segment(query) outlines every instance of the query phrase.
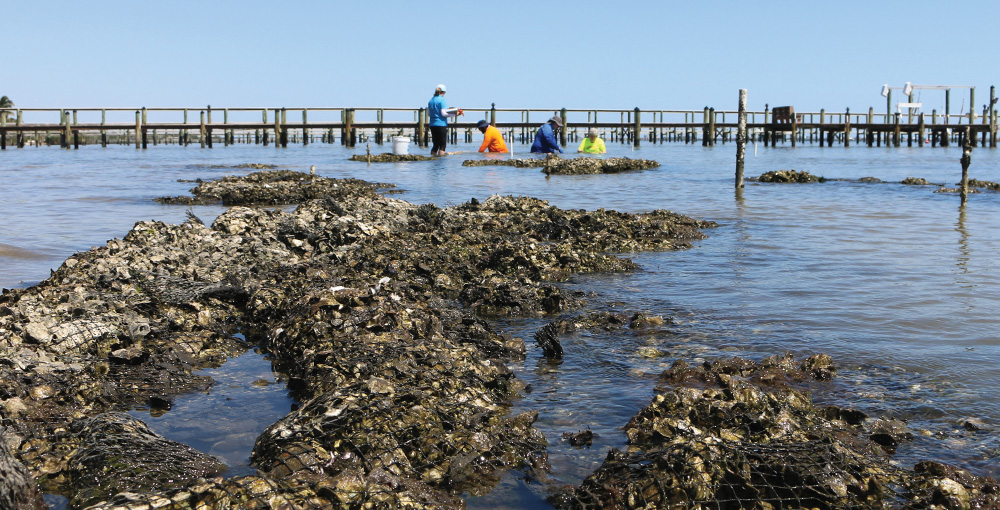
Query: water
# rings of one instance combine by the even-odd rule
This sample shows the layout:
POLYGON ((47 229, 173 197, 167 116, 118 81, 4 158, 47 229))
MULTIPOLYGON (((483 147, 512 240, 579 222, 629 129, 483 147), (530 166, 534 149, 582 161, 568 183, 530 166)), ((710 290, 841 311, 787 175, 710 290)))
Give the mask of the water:
MULTIPOLYGON (((646 145, 634 153, 629 146, 610 143, 608 154, 657 159, 660 169, 624 175, 546 177, 536 169, 460 166, 463 159, 491 156, 470 153, 431 162, 374 165, 345 161, 352 152, 336 144, 281 149, 240 146, 208 150, 160 146, 141 151, 126 147, 87 147, 73 151, 46 147, 0 152, 4 222, 0 226, 0 287, 28 286, 43 279, 69 255, 124 235, 136 220, 183 221, 187 207, 154 204, 152 197, 185 194, 193 184, 176 181, 249 172, 211 166, 261 162, 304 171, 315 164, 320 175, 396 183, 407 201, 448 206, 497 193, 540 197, 562 208, 606 208, 634 212, 663 208, 721 224, 691 251, 631 254, 643 269, 628 275, 579 275, 565 285, 597 293, 593 306, 625 313, 640 311, 672 318, 673 324, 650 335, 610 335, 584 331, 563 340, 567 356, 559 365, 543 360, 531 334, 545 322, 528 318, 497 325, 528 342, 528 360, 511 365, 533 388, 515 407, 540 411, 539 426, 549 438, 554 479, 576 484, 601 463, 609 448, 625 445, 620 427, 651 398, 656 376, 678 358, 693 361, 733 355, 760 357, 787 352, 803 357, 822 352, 832 355, 840 370, 836 381, 815 389, 815 400, 907 420, 911 428, 928 432, 899 450, 895 459, 905 465, 926 458, 948 461, 981 475, 1000 476, 1000 442, 995 433, 964 431, 960 421, 975 418, 994 431, 1000 426, 999 374, 1000 248, 1000 193, 973 194, 963 210, 956 194, 932 193, 935 188, 897 184, 910 175, 953 186, 960 176, 959 148, 832 148, 747 148, 746 176, 789 167, 834 179, 880 178, 888 183, 873 184, 839 181, 805 185, 749 184, 740 196, 733 191, 735 146, 646 145), (598 434, 591 449, 571 448, 560 435, 589 428, 598 434)), ((195 423, 185 412, 242 405, 248 414, 260 404, 242 394, 225 401, 226 391, 213 391, 221 399, 174 407, 150 426, 208 452, 239 411, 195 423)), ((468 500, 471 507, 547 508, 541 486, 522 483, 514 473, 492 495, 468 500)), ((974 150, 971 177, 1000 182, 1000 155, 993 149, 974 150)), ((236 368, 221 388, 247 385, 262 376, 259 356, 244 369, 236 368)), ((248 446, 224 454, 237 473, 244 471, 248 446)), ((278 384, 271 407, 278 416, 290 405, 278 384)), ((220 207, 195 207, 192 211, 207 222, 222 211, 220 207)), ((514 145, 515 157, 526 156, 526 146, 514 145)), ((266 426, 272 418, 257 418, 253 428, 266 426)), ((460 145, 451 149, 474 151, 479 145, 460 145)))

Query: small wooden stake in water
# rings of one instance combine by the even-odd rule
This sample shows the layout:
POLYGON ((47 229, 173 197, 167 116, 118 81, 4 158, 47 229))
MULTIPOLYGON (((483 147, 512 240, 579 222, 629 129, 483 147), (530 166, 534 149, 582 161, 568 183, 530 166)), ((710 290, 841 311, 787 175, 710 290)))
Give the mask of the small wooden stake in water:
POLYGON ((740 189, 744 187, 744 170, 745 150, 747 134, 747 114, 746 110, 747 94, 747 89, 739 89, 738 120, 736 166, 735 188, 740 189))
POLYGON ((370 166, 371 159, 370 148, 370 142, 366 142, 366 143, 367 165, 370 166))
POLYGON ((316 168, 315 165, 311 165, 310 168, 311 180, 314 181, 315 181, 316 172, 315 169, 316 168))
POLYGON ((963 153, 961 157, 962 174, 960 194, 961 200, 961 205, 965 205, 967 201, 968 189, 968 171, 971 161, 971 155, 972 145, 970 139, 970 129, 968 125, 964 129, 965 133, 963 145, 963 153))

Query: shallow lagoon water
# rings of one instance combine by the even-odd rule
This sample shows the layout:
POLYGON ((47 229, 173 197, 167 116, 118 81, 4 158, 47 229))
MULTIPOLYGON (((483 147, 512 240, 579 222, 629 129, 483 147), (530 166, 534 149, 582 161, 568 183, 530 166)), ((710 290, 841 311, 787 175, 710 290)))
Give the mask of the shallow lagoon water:
MULTIPOLYGON (((748 184, 740 195, 733 190, 735 145, 646 144, 639 150, 609 142, 609 155, 657 159, 661 168, 632 174, 546 177, 536 169, 461 166, 462 159, 492 157, 471 153, 429 162, 366 165, 345 159, 364 150, 324 144, 289 147, 231 146, 208 149, 155 146, 141 152, 129 147, 31 148, 1 152, 0 288, 36 284, 70 255, 124 234, 139 220, 183 221, 188 207, 155 205, 152 197, 184 194, 194 185, 177 180, 208 179, 250 171, 213 166, 263 162, 306 172, 312 164, 320 175, 396 183, 402 200, 448 206, 497 193, 539 197, 561 208, 607 208, 633 212, 666 209, 721 224, 692 249, 677 252, 629 254, 643 269, 631 274, 578 275, 565 285, 595 294, 591 306, 630 313, 640 311, 672 318, 674 324, 652 335, 619 337, 585 331, 564 340, 565 359, 557 364, 544 360, 531 337, 544 320, 522 319, 496 323, 528 343, 528 358, 512 367, 533 387, 515 407, 540 411, 539 425, 549 438, 553 479, 576 484, 601 463, 609 448, 625 446, 620 427, 650 399, 657 375, 677 359, 696 361, 740 354, 756 358, 787 352, 803 357, 822 352, 832 355, 841 370, 835 382, 814 388, 816 401, 852 406, 873 415, 898 416, 926 434, 900 449, 895 458, 904 465, 927 457, 953 463, 983 475, 1000 476, 1000 402, 994 391, 1000 384, 1000 318, 1000 193, 972 194, 963 209, 956 194, 933 193, 934 187, 900 185, 898 181, 911 176, 953 186, 960 176, 959 148, 788 147, 747 149, 746 176, 789 167, 838 180, 817 184, 748 184), (598 434, 591 449, 577 449, 562 442, 561 434, 589 428, 598 434), (961 421, 978 419, 989 431, 966 431, 961 421), (852 180, 875 176, 886 183, 865 185, 852 180)), ((246 387, 261 377, 261 358, 251 352, 219 370, 233 369, 204 401, 176 405, 157 419, 142 413, 156 431, 207 451, 222 441, 234 473, 243 472, 255 432, 227 439, 219 436, 239 414, 260 407, 252 399, 229 395, 226 388, 246 387), (244 410, 198 421, 207 409, 241 405, 244 410)), ((513 473, 490 496, 469 499, 470 507, 547 507, 541 486, 522 483, 513 473)), ((971 177, 1000 182, 1000 153, 990 149, 974 150, 971 177)), ((279 416, 290 404, 280 385, 272 385, 272 406, 279 416)), ((192 207, 192 211, 208 223, 223 207, 192 207)), ((526 146, 514 145, 515 157, 526 157, 526 146)), ((479 145, 460 145, 453 149, 474 151, 479 145)), ((259 418, 261 429, 276 418, 259 418)), ((373 145, 373 153, 391 150, 373 145)))

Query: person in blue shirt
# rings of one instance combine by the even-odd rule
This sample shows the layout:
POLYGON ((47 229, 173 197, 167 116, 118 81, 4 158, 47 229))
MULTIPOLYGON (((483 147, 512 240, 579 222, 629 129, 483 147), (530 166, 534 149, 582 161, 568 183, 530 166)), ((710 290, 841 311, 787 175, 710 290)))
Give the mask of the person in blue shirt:
POLYGON ((465 114, 460 108, 448 109, 444 97, 447 87, 443 84, 438 84, 436 88, 434 95, 428 104, 428 117, 432 140, 431 155, 444 155, 447 142, 447 132, 448 118, 465 114))
POLYGON ((530 152, 535 153, 562 153, 558 140, 555 135, 555 131, 562 127, 562 119, 558 116, 554 116, 538 129, 532 146, 530 152))

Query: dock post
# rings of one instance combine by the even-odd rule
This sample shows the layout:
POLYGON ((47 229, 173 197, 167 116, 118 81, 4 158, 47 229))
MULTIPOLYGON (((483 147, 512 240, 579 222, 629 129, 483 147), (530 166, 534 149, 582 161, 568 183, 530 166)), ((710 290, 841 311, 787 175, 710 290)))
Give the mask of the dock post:
POLYGON ((874 142, 874 133, 871 128, 873 124, 874 116, 874 110, 872 106, 869 109, 867 118, 866 139, 868 147, 871 148, 874 142))
MULTIPOLYGON (((73 137, 73 141, 74 149, 79 149, 80 141, 79 129, 72 130, 73 137)), ((72 115, 72 125, 74 126, 78 125, 77 110, 73 110, 72 115)))
MULTIPOLYGON (((932 127, 931 131, 931 135, 930 139, 932 148, 937 146, 938 137, 939 135, 937 130, 932 127)), ((935 108, 932 112, 932 125, 935 125, 937 122, 937 113, 935 108)))
POLYGON ((819 133, 819 141, 820 147, 824 147, 824 137, 825 131, 824 129, 825 109, 821 109, 819 115, 819 125, 818 129, 819 133))
POLYGON ((990 86, 990 101, 989 106, 990 110, 990 126, 989 130, 990 134, 990 148, 996 148, 997 140, 997 111, 995 106, 998 100, 995 93, 995 86, 990 86))
POLYGON ((6 150, 7 146, 7 133, 6 129, 7 121, 7 111, 3 110, 0 110, 0 150, 6 150))
POLYGON ((269 139, 267 125, 268 127, 268 121, 267 108, 262 108, 262 144, 266 147, 269 143, 269 139))
POLYGON ((205 112, 204 110, 200 112, 200 136, 199 136, 201 148, 205 149, 206 145, 206 139, 205 141, 207 131, 206 126, 205 112))
MULTIPOLYGON (((24 148, 24 141, 25 137, 24 135, 24 131, 19 129, 16 135, 17 145, 18 148, 24 148)), ((19 108, 16 112, 16 121, 15 125, 19 128, 22 126, 22 113, 19 108)), ((36 141, 36 148, 37 146, 37 139, 36 141)))
POLYGON ((287 148, 289 136, 287 125, 287 109, 283 107, 280 111, 281 135, 280 140, 282 148, 287 148))
POLYGON ((634 107, 634 122, 633 129, 634 133, 633 140, 633 147, 638 148, 640 147, 640 138, 641 128, 640 115, 640 111, 639 107, 634 107))
POLYGON ((716 136, 716 113, 714 107, 709 108, 708 125, 708 146, 715 146, 716 136))
POLYGON ((415 132, 417 140, 417 146, 422 148, 424 145, 424 139, 425 129, 423 120, 424 118, 424 108, 420 108, 417 113, 417 120, 415 132))
POLYGON ((901 137, 900 135, 901 131, 901 127, 900 120, 901 114, 897 112, 894 116, 893 145, 898 148, 900 145, 901 137))
POLYGON ((702 113, 701 121, 701 147, 708 147, 708 141, 709 137, 708 132, 708 108, 707 105, 702 113))
POLYGON ((345 126, 344 145, 347 147, 354 147, 353 130, 353 120, 352 109, 344 109, 345 121, 345 126))
POLYGON ((62 121, 61 147, 69 149, 69 143, 71 127, 70 125, 69 112, 68 110, 61 111, 62 121))
MULTIPOLYGON (((187 129, 182 129, 179 135, 178 145, 185 146, 189 145, 189 138, 187 129)), ((183 122, 186 126, 188 122, 188 110, 184 108, 183 113, 183 122)))
POLYGON ((737 145, 735 187, 738 191, 744 187, 744 170, 745 148, 747 136, 747 114, 746 110, 747 100, 747 89, 739 89, 738 117, 738 127, 736 139, 737 145))
POLYGON ((148 148, 147 131, 145 127, 147 123, 147 114, 146 107, 141 107, 141 125, 142 123, 141 136, 142 139, 141 144, 143 149, 148 148))
POLYGON ((568 129, 567 120, 567 112, 566 108, 561 108, 560 112, 560 116, 562 123, 562 128, 560 131, 560 143, 562 147, 567 147, 567 141, 566 134, 568 129))
POLYGON ((303 126, 302 130, 303 142, 303 146, 308 145, 309 141, 307 114, 307 109, 303 107, 302 116, 302 120, 303 126))
POLYGON ((924 132, 925 134, 925 117, 923 112, 920 112, 918 119, 918 146, 923 148, 925 139, 924 132))
POLYGON ((967 201, 968 189, 968 171, 971 161, 971 157, 972 145, 970 141, 971 126, 967 126, 965 129, 965 141, 963 144, 963 153, 961 159, 962 173, 960 193, 961 201, 961 205, 965 205, 967 201))
POLYGON ((224 138, 224 146, 230 146, 230 137, 231 133, 228 127, 228 108, 224 108, 223 112, 224 114, 224 128, 223 132, 224 138))
POLYGON ((275 148, 277 149, 281 147, 281 142, 280 144, 281 137, 280 108, 274 108, 274 125, 273 129, 274 133, 273 140, 275 148))
POLYGON ((846 148, 850 146, 850 135, 851 129, 850 116, 850 112, 849 108, 846 108, 844 120, 844 130, 843 134, 844 138, 844 147, 846 148))
POLYGON ((210 105, 207 105, 207 119, 206 132, 205 137, 208 148, 213 148, 212 131, 211 124, 212 126, 212 110, 210 105))
POLYGON ((380 145, 384 143, 384 126, 383 128, 384 120, 384 109, 380 109, 377 113, 379 126, 376 133, 376 143, 380 144, 380 145))
POLYGON ((496 125, 496 112, 495 103, 491 103, 490 118, 490 124, 495 127, 496 125))
POLYGON ((106 110, 102 108, 101 113, 101 127, 102 125, 101 134, 101 143, 102 147, 107 148, 107 136, 106 129, 103 127, 106 126, 106 110))
POLYGON ((135 115, 136 115, 135 124, 135 145, 136 149, 142 148, 142 127, 141 123, 142 119, 140 110, 136 110, 135 115))

